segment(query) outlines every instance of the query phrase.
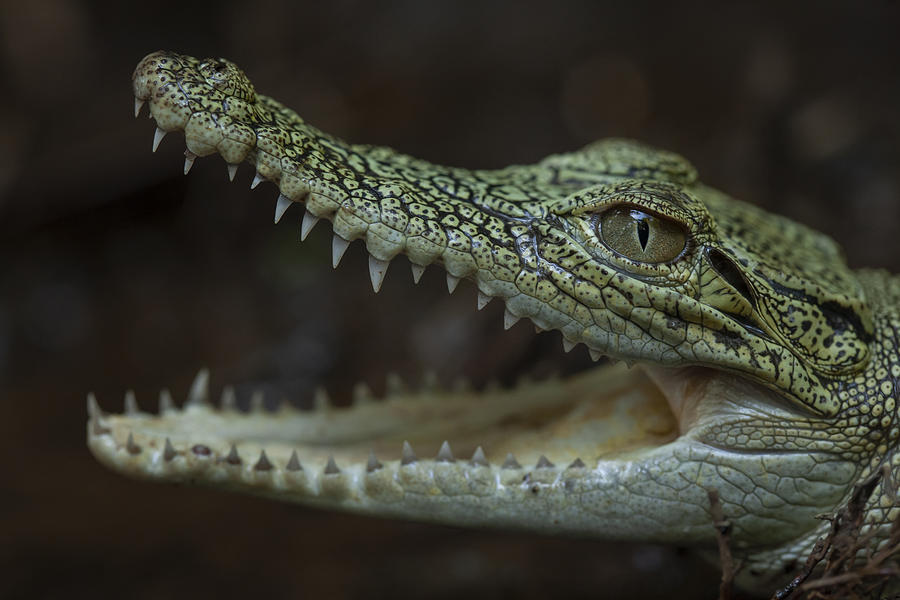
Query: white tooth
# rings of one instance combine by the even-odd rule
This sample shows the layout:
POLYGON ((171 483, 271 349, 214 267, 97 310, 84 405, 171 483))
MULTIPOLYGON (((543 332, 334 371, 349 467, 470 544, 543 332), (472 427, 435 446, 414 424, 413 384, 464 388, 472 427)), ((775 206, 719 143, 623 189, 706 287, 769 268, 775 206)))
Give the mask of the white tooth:
POLYGON ((449 273, 447 273, 446 277, 449 294, 452 294, 455 290, 460 280, 459 278, 454 276, 449 273))
POLYGON ((238 167, 238 165, 236 164, 228 164, 227 166, 229 179, 230 181, 234 181, 238 167))
POLYGON ((153 152, 156 152, 162 140, 165 136, 167 132, 158 127, 155 132, 152 149, 153 152))
POLYGON ((279 194, 275 208, 274 223, 277 224, 291 204, 291 200, 282 194, 279 194))
POLYGON ((208 394, 209 371, 206 369, 201 369, 195 377, 191 385, 186 403, 188 405, 204 405, 208 402, 209 392, 208 394))
POLYGON ((564 337, 563 336, 562 341, 564 350, 567 354, 569 352, 575 347, 576 343, 571 341, 564 337))
POLYGON ((478 446, 475 451, 471 459, 471 464, 474 466, 490 466, 486 458, 483 450, 481 446, 478 446))
POLYGON ((144 100, 138 99, 140 98, 135 97, 134 102, 134 115, 136 119, 139 115, 141 110, 144 104, 144 100))
POLYGON ((477 310, 482 310, 492 299, 492 297, 484 293, 479 290, 478 292, 477 305, 477 310))
POLYGON ((357 407, 361 405, 373 403, 374 397, 372 390, 363 382, 358 382, 354 387, 352 393, 352 404, 357 407))
POLYGON ((314 410, 319 411, 323 411, 328 410, 332 406, 331 401, 327 392, 323 387, 317 387, 314 392, 313 402, 314 410))
POLYGON ((160 391, 159 398, 159 414, 161 415, 166 412, 174 410, 174 401, 172 397, 171 393, 168 389, 164 389, 160 391))
POLYGON ((301 225, 301 232, 300 237, 301 241, 305 241, 309 234, 313 228, 317 223, 320 218, 314 215, 307 210, 304 214, 301 225))
POLYGON ((258 171, 255 174, 253 181, 251 182, 250 189, 255 189, 260 182, 264 181, 264 178, 261 177, 258 171))
POLYGON ((390 262, 377 259, 373 256, 369 255, 369 272, 373 289, 376 293, 380 290, 390 262))
POLYGON ((233 411, 237 409, 237 400, 234 388, 230 386, 227 386, 223 388, 220 401, 220 410, 226 410, 233 411))
POLYGON ((591 359, 596 362, 600 360, 603 356, 600 352, 589 348, 589 352, 591 359))
POLYGON ((401 458, 401 465, 405 466, 406 465, 414 464, 418 460, 411 446, 408 441, 404 441, 402 445, 401 458))
POLYGON ((519 321, 520 317, 514 315, 507 309, 504 315, 504 329, 508 330, 519 321))
POLYGON ((191 169, 197 156, 197 155, 187 149, 185 152, 184 175, 187 175, 191 169))
POLYGON ((126 415, 133 415, 139 413, 139 408, 136 400, 136 396, 133 390, 127 390, 125 396, 124 407, 124 411, 126 415))
POLYGON ((438 454, 436 458, 436 462, 455 462, 453 454, 448 441, 444 440, 439 450, 438 454))
POLYGON ((413 277, 414 283, 418 284, 421 278, 425 271, 426 267, 415 263, 410 263, 411 268, 413 277))
POLYGON ((333 268, 337 268, 348 247, 350 242, 335 234, 333 238, 332 248, 333 252, 333 268))

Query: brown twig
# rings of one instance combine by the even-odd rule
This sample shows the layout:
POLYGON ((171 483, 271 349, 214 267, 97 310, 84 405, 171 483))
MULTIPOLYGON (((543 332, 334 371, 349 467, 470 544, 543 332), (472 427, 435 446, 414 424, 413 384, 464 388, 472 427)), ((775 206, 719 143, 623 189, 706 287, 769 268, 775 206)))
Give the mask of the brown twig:
POLYGON ((731 522, 725 519, 717 490, 713 489, 707 491, 710 504, 710 510, 713 520, 713 525, 715 529, 722 572, 722 578, 720 583, 719 600, 730 600, 732 595, 733 583, 736 572, 736 568, 730 548, 729 543, 731 528, 731 522))
POLYGON ((801 573, 794 577, 789 584, 773 595, 773 600, 787 600, 796 592, 806 593, 808 598, 860 598, 873 593, 886 582, 900 576, 900 565, 884 565, 890 558, 900 554, 900 520, 894 522, 887 543, 877 552, 867 554, 868 561, 859 567, 854 564, 862 551, 869 547, 875 535, 874 529, 863 534, 862 530, 865 520, 865 507, 880 481, 883 487, 892 485, 888 470, 881 469, 864 482, 856 486, 848 502, 835 513, 822 517, 831 521, 831 527, 827 536, 819 539, 809 556, 801 573), (824 559, 825 563, 821 576, 812 581, 806 581, 824 559))

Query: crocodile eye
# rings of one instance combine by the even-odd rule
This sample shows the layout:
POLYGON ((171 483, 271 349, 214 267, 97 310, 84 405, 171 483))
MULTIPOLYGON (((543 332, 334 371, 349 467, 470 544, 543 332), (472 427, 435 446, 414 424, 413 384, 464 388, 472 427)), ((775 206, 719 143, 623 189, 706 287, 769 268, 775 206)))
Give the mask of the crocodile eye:
POLYGON ((683 226, 672 220, 645 212, 632 206, 620 206, 610 208, 602 213, 597 224, 597 233, 602 242, 613 251, 631 260, 646 263, 662 263, 672 261, 683 252, 687 241, 687 232, 683 226))

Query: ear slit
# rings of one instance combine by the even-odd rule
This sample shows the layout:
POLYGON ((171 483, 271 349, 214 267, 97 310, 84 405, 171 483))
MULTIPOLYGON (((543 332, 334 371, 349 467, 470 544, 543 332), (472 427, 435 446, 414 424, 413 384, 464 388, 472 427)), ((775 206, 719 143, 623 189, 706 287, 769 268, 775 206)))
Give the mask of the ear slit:
POLYGON ((756 300, 754 295, 744 276, 731 259, 727 257, 724 253, 714 248, 706 248, 706 256, 714 270, 736 291, 748 301, 755 311, 757 308, 756 300))

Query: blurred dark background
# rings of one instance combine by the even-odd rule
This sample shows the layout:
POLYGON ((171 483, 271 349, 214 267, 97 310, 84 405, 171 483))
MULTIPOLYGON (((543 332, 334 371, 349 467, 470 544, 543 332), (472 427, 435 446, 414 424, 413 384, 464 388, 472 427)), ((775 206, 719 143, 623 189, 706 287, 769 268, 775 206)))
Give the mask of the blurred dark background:
POLYGON ((521 377, 574 371, 589 364, 583 350, 564 355, 556 333, 536 335, 525 322, 504 333, 499 303, 477 313, 471 284, 448 297, 442 272, 432 268, 415 288, 402 258, 391 268, 381 294, 372 295, 363 250, 355 243, 337 273, 330 272, 330 227, 321 224, 301 247, 295 207, 277 228, 271 224, 276 191, 269 183, 249 192, 252 169, 244 165, 231 185, 220 158, 200 159, 189 177, 181 175, 183 140, 173 134, 151 155, 152 122, 133 119, 130 75, 140 57, 158 48, 230 58, 243 67, 261 92, 277 97, 319 127, 354 141, 389 145, 433 161, 472 167, 498 167, 572 149, 603 136, 631 136, 680 152, 693 161, 706 182, 825 231, 842 242, 852 265, 900 269, 900 10, 897 1, 696 3, 608 2, 293 2, 288 0, 129 3, 76 0, 0 2, 0 496, 0 598, 461 597, 714 597, 719 575, 691 552, 636 544, 610 545, 364 519, 199 490, 141 484, 115 476, 93 461, 84 444, 85 394, 93 389, 106 409, 120 411, 124 390, 133 388, 143 406, 155 408, 158 389, 168 385, 182 399, 197 369, 211 367, 215 388, 233 382, 244 399, 253 386, 303 405, 321 382, 343 403, 356 380, 382 391, 387 370, 416 381, 429 368, 447 383, 460 373, 481 384, 494 376, 509 385, 521 377))

